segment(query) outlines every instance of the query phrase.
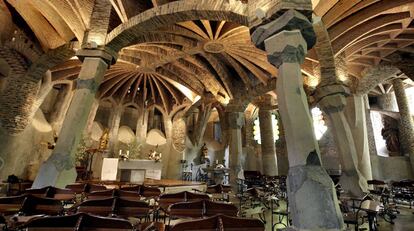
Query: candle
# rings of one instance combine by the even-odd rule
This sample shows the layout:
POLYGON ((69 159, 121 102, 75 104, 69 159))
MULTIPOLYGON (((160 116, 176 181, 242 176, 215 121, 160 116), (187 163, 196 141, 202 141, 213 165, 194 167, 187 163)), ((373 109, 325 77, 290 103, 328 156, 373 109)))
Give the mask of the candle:
POLYGON ((119 155, 121 155, 122 154, 122 150, 120 149, 119 151, 119 155))
POLYGON ((182 152, 182 160, 185 160, 185 152, 182 152))

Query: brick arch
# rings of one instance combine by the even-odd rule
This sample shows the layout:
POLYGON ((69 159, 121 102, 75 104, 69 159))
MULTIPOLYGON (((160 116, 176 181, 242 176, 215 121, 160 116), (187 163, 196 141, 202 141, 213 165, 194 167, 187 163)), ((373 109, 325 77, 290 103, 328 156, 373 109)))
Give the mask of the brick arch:
POLYGON ((401 71, 397 68, 393 66, 383 65, 379 65, 369 68, 368 68, 363 72, 362 76, 363 76, 358 82, 354 88, 353 91, 354 89, 355 94, 362 95, 367 94, 377 86, 382 83, 396 77, 401 71))
POLYGON ((22 132, 31 122, 35 112, 38 108, 40 102, 38 98, 42 79, 47 70, 60 63, 68 59, 74 55, 73 49, 69 45, 65 45, 49 51, 38 58, 29 66, 25 59, 15 51, 9 48, 3 49, 5 48, 0 49, 0 57, 5 57, 9 60, 9 64, 12 69, 11 74, 7 81, 6 85, 0 96, 0 124, 10 135, 16 135, 22 132), (12 58, 10 54, 14 54, 12 58))
POLYGON ((135 44, 140 37, 147 32, 164 26, 186 21, 203 19, 217 21, 223 20, 224 21, 235 22, 242 25, 248 25, 247 5, 238 2, 236 3, 229 4, 227 0, 204 0, 200 1, 188 0, 181 0, 162 5, 158 7, 150 9, 143 13, 131 18, 126 22, 120 25, 110 32, 107 37, 106 43, 108 47, 116 51, 120 51, 123 48, 135 44))

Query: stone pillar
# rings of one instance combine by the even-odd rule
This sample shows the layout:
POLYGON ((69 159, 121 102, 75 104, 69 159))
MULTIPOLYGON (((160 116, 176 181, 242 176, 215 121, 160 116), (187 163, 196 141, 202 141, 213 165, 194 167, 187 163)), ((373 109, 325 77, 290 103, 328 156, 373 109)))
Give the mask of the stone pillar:
POLYGON ((76 180, 76 172, 74 162, 74 157, 79 143, 84 131, 92 105, 95 99, 95 95, 107 69, 110 63, 115 58, 104 50, 79 50, 77 54, 83 62, 78 78, 76 88, 72 102, 69 108, 65 119, 63 123, 62 129, 52 154, 47 161, 43 163, 33 184, 32 188, 39 188, 51 185, 57 187, 64 188, 67 184, 72 183, 76 180))
POLYGON ((402 152, 410 157, 412 169, 414 169, 414 127, 411 113, 410 112, 409 106, 403 82, 401 78, 395 78, 392 82, 399 110, 400 116, 399 127, 400 141, 402 152))
POLYGON ((136 130, 136 136, 139 143, 145 143, 146 138, 147 134, 148 122, 148 109, 147 111, 145 107, 140 109, 142 110, 141 111, 138 118, 136 130))
POLYGON ((242 134, 241 129, 244 125, 245 121, 244 114, 243 112, 226 112, 227 116, 227 120, 229 128, 229 158, 230 178, 230 183, 233 189, 237 192, 237 178, 244 178, 242 163, 242 134))
POLYGON ((352 95, 347 98, 347 103, 344 111, 352 133, 357 155, 358 164, 358 168, 362 175, 366 180, 372 180, 372 174, 370 154, 369 145, 368 133, 368 129, 366 117, 366 112, 365 95, 352 95))
POLYGON ((95 98, 95 99, 91 107, 91 109, 88 117, 87 124, 86 128, 85 133, 86 134, 90 136, 91 132, 92 132, 93 124, 95 120, 96 114, 98 110, 99 106, 99 99, 95 98))
POLYGON ((51 124, 55 133, 58 135, 60 132, 62 125, 64 119, 68 109, 73 96, 73 92, 72 85, 64 85, 64 89, 61 89, 58 94, 56 98, 57 98, 53 109, 51 117, 50 115, 51 120, 51 124))
POLYGON ((297 11, 289 10, 277 19, 265 25, 258 28, 252 38, 259 46, 264 43, 270 62, 279 67, 279 73, 277 85, 278 103, 282 121, 285 131, 289 162, 288 185, 288 197, 291 216, 293 223, 292 230, 343 230, 343 221, 333 183, 330 177, 322 166, 319 150, 312 126, 312 120, 303 86, 303 79, 301 71, 301 64, 304 60, 307 48, 314 45, 315 36, 311 24, 308 19, 297 11), (302 28, 303 32, 292 28, 302 28))
POLYGON ((260 125, 261 145, 262 157, 263 169, 263 173, 268 176, 277 176, 278 174, 277 158, 276 153, 276 148, 275 144, 273 131, 272 112, 273 111, 269 110, 271 106, 270 97, 268 97, 267 102, 259 106, 259 119, 260 125))
MULTIPOLYGON (((354 139, 349 125, 343 110, 346 104, 346 99, 345 97, 349 95, 349 89, 342 85, 337 84, 323 86, 318 88, 316 95, 319 100, 318 104, 322 110, 326 113, 332 125, 332 131, 341 163, 341 174, 340 183, 346 192, 352 195, 352 196, 361 197, 368 191, 367 179, 362 175, 358 168, 358 158, 354 139)), ((366 143, 368 144, 366 139, 366 143)))
POLYGON ((119 153, 118 148, 118 137, 120 125, 121 118, 123 113, 123 107, 124 106, 120 105, 116 107, 115 107, 111 114, 110 125, 109 130, 110 128, 109 135, 109 142, 108 146, 111 153, 110 155, 114 157, 117 157, 119 153))
POLYGON ((366 123, 367 127, 367 131, 369 146, 369 152, 371 156, 376 156, 378 155, 376 147, 375 139, 372 121, 371 118, 370 107, 368 95, 365 94, 364 96, 365 110, 366 123))

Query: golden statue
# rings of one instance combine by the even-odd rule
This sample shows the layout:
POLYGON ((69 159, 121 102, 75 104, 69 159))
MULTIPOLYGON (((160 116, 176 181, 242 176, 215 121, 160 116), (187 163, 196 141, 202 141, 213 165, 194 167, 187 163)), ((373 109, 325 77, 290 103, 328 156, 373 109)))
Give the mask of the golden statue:
POLYGON ((108 144, 109 140, 109 129, 107 128, 106 127, 101 137, 100 138, 99 143, 100 141, 99 146, 99 150, 103 151, 107 149, 108 144))

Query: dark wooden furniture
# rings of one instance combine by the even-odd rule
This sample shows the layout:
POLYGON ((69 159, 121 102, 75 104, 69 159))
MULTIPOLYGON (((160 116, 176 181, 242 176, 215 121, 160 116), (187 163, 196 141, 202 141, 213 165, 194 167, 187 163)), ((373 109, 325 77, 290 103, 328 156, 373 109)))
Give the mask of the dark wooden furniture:
POLYGON ((56 199, 66 203, 73 202, 75 198, 76 194, 74 190, 68 189, 62 189, 50 186, 38 189, 26 189, 24 194, 28 194, 39 197, 43 197, 56 199))
POLYGON ((101 217, 83 213, 77 213, 79 214, 65 216, 37 218, 30 221, 23 227, 28 229, 26 230, 33 231, 44 231, 59 230, 66 231, 64 230, 76 231, 80 230, 87 231, 96 231, 125 230, 134 230, 133 227, 127 220, 111 218, 101 217))
POLYGON ((223 215, 218 215, 208 218, 204 219, 200 219, 182 222, 175 225, 169 230, 174 231, 223 231, 265 231, 265 226, 261 221, 257 219, 250 219, 230 217, 223 215))
POLYGON ((6 216, 15 214, 19 212, 21 208, 26 197, 24 196, 14 196, 10 197, 4 197, 0 198, 0 215, 6 216))

